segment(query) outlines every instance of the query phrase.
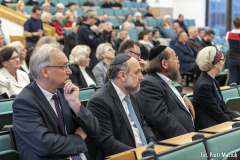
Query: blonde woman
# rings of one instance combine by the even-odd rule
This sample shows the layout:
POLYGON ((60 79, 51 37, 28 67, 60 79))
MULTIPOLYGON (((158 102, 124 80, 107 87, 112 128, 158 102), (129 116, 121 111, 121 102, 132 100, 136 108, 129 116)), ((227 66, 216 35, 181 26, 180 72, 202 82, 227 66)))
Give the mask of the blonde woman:
POLYGON ((29 16, 24 10, 25 8, 25 6, 24 2, 20 1, 19 1, 16 6, 16 12, 17 12, 25 16, 29 16))
POLYGON ((51 16, 51 14, 47 12, 46 12, 42 14, 41 17, 42 22, 48 25, 53 26, 51 16))
POLYGON ((90 59, 89 56, 91 50, 88 46, 82 45, 78 45, 73 48, 69 57, 70 68, 72 72, 72 73, 69 77, 74 84, 78 85, 78 87, 83 88, 91 87, 92 86, 96 86, 96 81, 91 69, 89 67, 88 69, 90 59))
POLYGON ((134 23, 136 27, 144 27, 145 23, 145 22, 142 18, 142 14, 140 12, 136 12, 134 16, 134 23))

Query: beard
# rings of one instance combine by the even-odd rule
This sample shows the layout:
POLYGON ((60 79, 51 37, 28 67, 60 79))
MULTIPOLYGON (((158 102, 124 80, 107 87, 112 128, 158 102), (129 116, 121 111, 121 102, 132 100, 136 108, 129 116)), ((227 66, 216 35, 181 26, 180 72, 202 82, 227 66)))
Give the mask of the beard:
POLYGON ((167 77, 173 81, 180 83, 181 81, 181 75, 179 71, 179 67, 181 65, 178 65, 178 67, 174 68, 174 67, 170 65, 168 70, 166 72, 167 77))
POLYGON ((136 84, 134 84, 134 83, 130 77, 128 77, 126 81, 123 85, 123 86, 128 93, 131 94, 138 92, 140 89, 140 82, 136 84))

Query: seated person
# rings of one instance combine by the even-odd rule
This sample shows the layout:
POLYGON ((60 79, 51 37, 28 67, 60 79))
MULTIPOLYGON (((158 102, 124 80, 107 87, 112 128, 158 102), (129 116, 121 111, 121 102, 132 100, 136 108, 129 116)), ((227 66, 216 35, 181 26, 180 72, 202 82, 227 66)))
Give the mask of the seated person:
POLYGON ((41 17, 42 22, 46 24, 54 27, 52 23, 51 14, 46 12, 42 14, 41 17))
POLYGON ((113 7, 113 4, 110 2, 113 0, 105 0, 105 3, 100 7, 103 8, 109 8, 113 7))
POLYGON ((69 11, 68 9, 65 13, 65 15, 73 15, 75 19, 76 18, 78 17, 78 14, 76 10, 75 11, 76 5, 76 4, 71 2, 71 3, 68 4, 69 11))
POLYGON ((189 28, 189 38, 187 42, 185 43, 188 44, 190 48, 191 48, 194 53, 195 57, 197 57, 198 52, 203 48, 200 42, 196 40, 198 35, 198 31, 197 27, 191 26, 189 28))
POLYGON ((183 14, 179 14, 178 19, 173 22, 178 22, 181 28, 183 28, 186 33, 188 33, 188 31, 187 27, 184 23, 184 18, 183 14))
MULTIPOLYGON (((43 0, 45 1, 41 4, 45 3, 49 3, 51 7, 55 7, 55 5, 50 1, 52 0, 43 0)), ((37 0, 35 0, 35 1, 36 1, 37 0)))
POLYGON ((82 18, 83 17, 79 16, 76 21, 76 23, 75 21, 72 25, 72 31, 74 31, 70 34, 69 34, 67 38, 68 38, 68 42, 67 40, 69 46, 69 50, 71 53, 71 51, 76 45, 76 34, 81 22, 82 22, 82 18))
POLYGON ((61 3, 58 3, 56 6, 57 12, 62 13, 63 15, 64 11, 65 5, 61 3))
POLYGON ((74 19, 73 15, 67 15, 66 20, 66 24, 63 26, 68 27, 72 27, 72 23, 74 22, 74 19))
MULTIPOLYGON (((39 6, 40 5, 37 0, 29 0, 26 5, 34 6, 32 5, 36 6, 39 6)), ((45 3, 44 1, 43 3, 45 3)))
POLYGON ((97 83, 97 85, 101 85, 104 84, 109 66, 112 60, 115 56, 115 51, 110 43, 101 43, 97 48, 96 52, 96 56, 99 62, 93 69, 93 73, 97 83))
POLYGON ((143 16, 146 17, 150 17, 154 18, 154 17, 152 13, 152 7, 148 6, 147 9, 147 13, 143 16))
POLYGON ((165 15, 164 18, 164 22, 162 23, 162 27, 168 28, 172 28, 173 27, 171 23, 170 22, 171 16, 169 15, 165 15))
POLYGON ((198 35, 196 39, 198 42, 201 42, 202 40, 205 36, 205 30, 203 29, 199 29, 198 31, 198 35))
POLYGON ((50 8, 50 4, 46 2, 42 4, 42 9, 43 7, 42 12, 43 13, 49 13, 50 8))
POLYGON ((74 47, 69 56, 70 70, 71 68, 72 73, 69 77, 73 84, 77 85, 80 88, 84 88, 96 86, 96 81, 91 69, 89 67, 88 69, 90 59, 89 56, 89 55, 91 51, 89 47, 84 45, 78 45, 74 47))
POLYGON ((124 21, 123 25, 128 25, 128 27, 133 28, 135 28, 135 26, 133 22, 132 21, 132 15, 131 14, 127 14, 125 17, 125 23, 124 21))
POLYGON ((157 30, 153 30, 155 31, 152 31, 152 39, 150 41, 154 46, 162 44, 162 45, 166 45, 167 47, 167 41, 165 39, 161 38, 159 38, 160 34, 161 33, 157 30))
POLYGON ((194 126, 193 122, 194 116, 194 109, 189 99, 185 96, 181 95, 177 90, 172 84, 173 81, 177 82, 181 81, 181 76, 179 72, 179 62, 177 57, 174 51, 170 48, 164 45, 158 45, 151 49, 149 56, 149 62, 146 69, 147 75, 145 75, 144 79, 141 83, 140 91, 136 94, 137 100, 141 110, 149 124, 158 141, 174 137, 191 132, 194 132, 194 126))
POLYGON ((136 12, 134 15, 134 23, 135 27, 144 27, 145 23, 145 22, 142 18, 142 14, 140 12, 136 12))
POLYGON ((55 37, 45 36, 40 39, 39 40, 36 45, 36 47, 40 47, 41 45, 48 44, 52 44, 56 42, 56 38, 55 37))
POLYGON ((208 46, 210 47, 206 47, 199 52, 197 56, 196 62, 201 70, 202 72, 195 85, 193 95, 193 103, 195 110, 196 117, 195 121, 195 125, 196 131, 216 125, 224 122, 234 120, 232 119, 240 116, 233 111, 226 107, 219 85, 215 78, 216 75, 221 72, 223 66, 226 59, 223 57, 222 51, 213 46, 208 46))
POLYGON ((13 106, 13 130, 20 159, 24 160, 57 159, 87 160, 88 155, 87 154, 88 150, 84 140, 88 137, 97 138, 100 132, 99 121, 83 106, 79 100, 79 88, 73 84, 68 78, 71 73, 71 71, 68 66, 68 60, 66 56, 62 51, 63 46, 56 44, 45 44, 36 49, 31 57, 30 68, 31 73, 35 80, 24 88, 14 101, 13 106), (59 91, 58 88, 63 88, 64 94, 59 91))
POLYGON ((26 59, 26 54, 27 50, 24 48, 23 44, 19 41, 15 41, 13 42, 9 45, 7 46, 12 47, 16 49, 18 54, 19 54, 20 58, 20 70, 21 70, 27 73, 28 75, 29 73, 30 72, 28 67, 27 67, 25 59, 26 59))
POLYGON ((121 29, 119 32, 119 37, 115 42, 115 47, 117 54, 119 49, 121 43, 125 40, 126 40, 126 39, 128 35, 128 30, 121 29))
POLYGON ((182 31, 178 33, 177 38, 178 36, 178 40, 177 42, 174 46, 174 50, 176 54, 177 55, 180 62, 180 68, 179 70, 181 74, 186 74, 184 73, 188 72, 200 73, 200 70, 198 66, 195 61, 196 61, 196 58, 192 50, 186 43, 186 42, 188 39, 188 37, 185 31, 182 31))
POLYGON ((98 18, 96 23, 94 24, 98 26, 100 23, 105 23, 108 19, 108 15, 106 14, 104 14, 98 18))
POLYGON ((57 41, 61 43, 62 44, 64 44, 64 38, 65 30, 62 28, 64 27, 63 20, 63 14, 61 13, 56 13, 54 19, 56 20, 52 23, 56 30, 57 37, 57 41))
POLYGON ((89 0, 83 4, 83 6, 87 6, 91 7, 96 6, 91 2, 94 0, 89 0))
POLYGON ((139 42, 141 45, 140 50, 141 48, 141 58, 144 60, 148 60, 148 56, 149 52, 154 46, 149 40, 149 35, 148 35, 150 30, 145 30, 140 32, 139 31, 138 38, 139 42))
POLYGON ((214 38, 215 32, 212 30, 207 30, 205 33, 205 35, 201 42, 202 47, 213 46, 214 44, 213 45, 212 41, 214 38))
POLYGON ((176 44, 178 40, 177 36, 179 32, 183 31, 183 28, 179 27, 180 28, 176 28, 175 31, 175 38, 171 39, 170 44, 170 48, 174 49, 174 45, 176 44))
POLYGON ((20 1, 19 1, 16 6, 16 12, 17 12, 25 16, 29 16, 24 10, 25 8, 25 6, 24 2, 20 1))
POLYGON ((0 72, 0 95, 4 93, 6 93, 10 99, 11 96, 15 96, 19 94, 25 86, 29 84, 30 82, 28 74, 20 70, 19 71, 20 65, 20 57, 18 54, 17 50, 13 47, 4 47, 0 52, 0 61, 2 68, 0 72))
POLYGON ((173 27, 172 27, 174 30, 170 32, 169 36, 171 39, 175 39, 177 37, 176 34, 176 29, 180 27, 178 22, 174 22, 173 25, 173 27))
POLYGON ((115 4, 112 5, 112 7, 117 7, 122 8, 122 4, 121 4, 123 0, 116 0, 115 4))
MULTIPOLYGON (((32 55, 33 51, 35 47, 32 47, 28 49, 26 53, 26 64, 29 69, 29 65, 30 59, 32 55)), ((28 74, 30 81, 30 82, 34 81, 34 79, 31 74, 31 73, 28 74)), ((42 39, 41 37, 40 41, 42 39)), ((39 41, 38 40, 38 42, 39 42, 39 41)))
POLYGON ((105 85, 92 95, 88 102, 87 107, 92 113, 92 114, 98 118, 101 128, 100 136, 95 139, 96 144, 103 153, 103 157, 112 155, 139 147, 146 145, 152 141, 156 145, 156 140, 150 128, 146 124, 144 120, 140 109, 137 103, 134 93, 138 92, 140 88, 140 83, 143 79, 143 75, 141 73, 141 69, 138 61, 134 58, 129 55, 119 55, 114 58, 111 63, 108 71, 108 75, 109 81, 105 85))

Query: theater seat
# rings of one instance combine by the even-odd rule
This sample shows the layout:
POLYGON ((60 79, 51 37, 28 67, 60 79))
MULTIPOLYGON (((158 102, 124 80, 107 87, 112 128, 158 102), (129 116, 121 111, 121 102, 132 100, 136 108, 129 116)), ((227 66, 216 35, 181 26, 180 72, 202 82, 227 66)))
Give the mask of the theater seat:
POLYGON ((69 3, 68 0, 58 0, 58 3, 63 3, 66 7, 69 3))
POLYGON ((11 125, 12 123, 12 119, 13 121, 12 116, 13 112, 12 108, 13 100, 11 99, 9 100, 4 100, 0 101, 0 130, 2 130, 2 128, 6 125, 11 125))
MULTIPOLYGON (((71 3, 74 3, 78 6, 80 6, 80 4, 78 0, 68 0, 70 4, 71 3)), ((80 0, 82 1, 84 0, 80 0)))

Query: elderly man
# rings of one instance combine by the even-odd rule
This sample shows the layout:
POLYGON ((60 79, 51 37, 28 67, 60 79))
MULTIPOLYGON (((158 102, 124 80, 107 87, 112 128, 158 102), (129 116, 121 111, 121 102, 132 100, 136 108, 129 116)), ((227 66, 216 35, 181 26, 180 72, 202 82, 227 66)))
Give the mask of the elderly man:
POLYGON ((189 38, 186 43, 187 44, 188 44, 190 48, 191 48, 194 53, 194 54, 196 58, 198 53, 203 47, 201 45, 201 44, 198 40, 197 42, 198 30, 196 27, 192 26, 189 28, 189 38))
POLYGON ((181 76, 179 72, 178 64, 179 62, 177 57, 175 53, 172 49, 168 47, 163 45, 159 45, 151 49, 149 55, 149 63, 146 70, 148 73, 144 78, 144 79, 141 83, 141 89, 136 95, 138 103, 147 121, 151 127, 158 141, 188 133, 194 131, 193 118, 194 120, 195 114, 194 109, 189 99, 180 95, 176 88, 172 84, 172 80, 177 82, 181 80, 181 76))
POLYGON ((49 13, 50 7, 50 3, 45 2, 45 3, 42 4, 42 9, 43 7, 42 13, 47 13, 45 12, 49 13))
POLYGON ((179 69, 181 74, 186 74, 184 73, 189 72, 200 73, 201 72, 198 66, 195 61, 196 61, 196 57, 195 57, 193 52, 192 50, 186 43, 188 39, 186 32, 182 31, 180 32, 179 32, 177 37, 178 39, 177 43, 173 46, 175 47, 173 48, 180 61, 180 69, 179 69))
POLYGON ((173 49, 175 44, 176 44, 178 40, 177 36, 179 32, 183 31, 183 28, 179 27, 174 30, 175 34, 175 38, 171 39, 170 44, 170 48, 172 48, 173 49))
POLYGON ((96 139, 96 143, 104 155, 108 156, 132 149, 138 147, 145 145, 150 142, 156 143, 155 138, 150 128, 146 124, 142 117, 141 112, 136 101, 136 97, 132 94, 140 90, 140 83, 143 79, 140 66, 137 60, 129 55, 119 55, 113 59, 110 65, 108 72, 108 77, 110 81, 106 84, 100 89, 94 93, 88 102, 87 107, 98 119, 101 127, 101 131, 100 136, 96 139))
POLYGON ((100 131, 98 120, 79 102, 79 89, 68 79, 70 74, 72 73, 68 66, 68 59, 62 51, 63 46, 56 44, 45 44, 36 49, 31 58, 30 65, 30 71, 35 80, 24 88, 14 101, 13 106, 13 128, 20 159, 29 160, 53 160, 57 159, 86 160, 88 150, 85 142, 86 136, 95 138, 99 135, 100 131), (57 89, 63 87, 63 94, 57 89))
POLYGON ((96 10, 91 8, 89 8, 84 11, 82 16, 83 20, 83 21, 77 31, 76 35, 77 45, 86 45, 90 47, 91 51, 90 56, 89 56, 91 60, 90 59, 90 64, 89 66, 92 70, 94 67, 98 62, 98 61, 95 55, 96 49, 98 45, 107 41, 108 41, 108 37, 109 37, 112 30, 112 26, 110 25, 106 25, 104 26, 102 34, 99 36, 93 31, 89 28, 92 26, 96 23, 97 15, 96 10))
POLYGON ((5 41, 4 37, 1 31, 0 34, 0 50, 4 47, 5 41))
POLYGON ((117 52, 117 54, 121 43, 127 38, 128 34, 128 30, 125 30, 123 29, 119 31, 119 37, 115 42, 115 48, 117 52))
POLYGON ((58 3, 56 6, 57 12, 62 13, 63 15, 64 11, 65 5, 61 3, 58 3))
POLYGON ((207 30, 205 33, 205 35, 201 42, 202 47, 213 46, 212 41, 214 39, 215 33, 213 30, 207 30))
POLYGON ((49 3, 51 6, 52 7, 56 6, 50 1, 52 0, 45 0, 42 4, 43 6, 43 3, 49 3))
POLYGON ((188 32, 187 26, 183 23, 185 22, 183 22, 184 18, 183 14, 179 14, 178 19, 173 22, 178 22, 181 28, 182 27, 187 34, 188 32))
POLYGON ((173 28, 174 30, 170 33, 169 37, 172 39, 175 39, 176 37, 176 29, 180 27, 180 26, 178 22, 174 22, 173 24, 173 28))

